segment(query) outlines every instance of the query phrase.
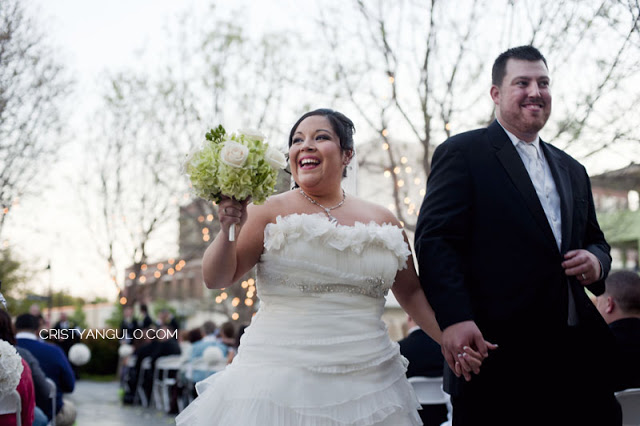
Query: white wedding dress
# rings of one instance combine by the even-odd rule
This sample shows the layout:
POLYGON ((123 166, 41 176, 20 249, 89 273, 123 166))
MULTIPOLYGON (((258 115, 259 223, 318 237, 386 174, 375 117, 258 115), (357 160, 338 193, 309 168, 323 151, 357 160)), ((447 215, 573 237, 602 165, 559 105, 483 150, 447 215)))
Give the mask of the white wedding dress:
POLYGON ((199 397, 176 418, 178 425, 265 426, 338 425, 420 425, 417 399, 405 376, 407 361, 400 355, 397 343, 391 341, 381 317, 386 295, 392 284, 397 271, 404 268, 410 252, 399 228, 390 224, 360 223, 350 226, 332 224, 324 214, 304 215, 295 214, 277 218, 277 223, 268 224, 264 232, 264 251, 257 268, 257 290, 261 302, 259 310, 242 337, 238 354, 226 369, 197 384, 199 397))

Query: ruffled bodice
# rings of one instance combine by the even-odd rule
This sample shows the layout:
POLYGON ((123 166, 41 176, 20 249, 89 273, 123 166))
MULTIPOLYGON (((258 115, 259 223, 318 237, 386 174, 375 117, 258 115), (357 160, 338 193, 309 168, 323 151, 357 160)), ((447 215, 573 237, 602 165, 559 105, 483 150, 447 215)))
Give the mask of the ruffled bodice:
POLYGON ((420 425, 416 409, 419 405, 405 376, 407 362, 399 353, 398 345, 389 339, 387 328, 381 319, 386 295, 398 270, 406 267, 410 252, 399 228, 390 224, 360 223, 350 226, 332 224, 324 214, 308 215, 294 214, 278 218, 264 229, 264 250, 257 268, 257 289, 260 300, 260 309, 243 335, 237 357, 225 370, 198 384, 197 389, 201 395, 195 402, 200 408, 190 407, 178 417, 178 424, 208 424, 200 411, 213 411, 219 425, 256 424, 287 426, 310 425, 420 425))
POLYGON ((258 266, 258 277, 261 283, 257 290, 261 301, 268 303, 271 295, 282 295, 285 290, 278 287, 284 287, 296 289, 292 294, 301 293, 311 294, 336 293, 358 294, 380 299, 386 295, 392 284, 397 271, 406 267, 410 252, 404 239, 400 228, 390 224, 379 225, 373 222, 366 224, 358 222, 353 226, 345 226, 332 223, 323 214, 307 215, 294 214, 283 217, 278 216, 275 223, 267 224, 264 233, 264 243, 265 251, 258 266))

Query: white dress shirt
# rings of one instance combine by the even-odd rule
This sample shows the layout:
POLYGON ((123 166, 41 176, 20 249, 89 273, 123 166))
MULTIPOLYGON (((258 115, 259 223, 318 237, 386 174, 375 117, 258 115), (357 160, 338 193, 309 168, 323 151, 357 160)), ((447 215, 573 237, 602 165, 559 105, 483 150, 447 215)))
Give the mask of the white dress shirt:
POLYGON ((556 241, 559 251, 562 242, 560 197, 549 166, 540 145, 540 140, 538 136, 533 142, 526 142, 519 139, 503 127, 510 139, 523 162, 530 177, 546 216, 556 241))

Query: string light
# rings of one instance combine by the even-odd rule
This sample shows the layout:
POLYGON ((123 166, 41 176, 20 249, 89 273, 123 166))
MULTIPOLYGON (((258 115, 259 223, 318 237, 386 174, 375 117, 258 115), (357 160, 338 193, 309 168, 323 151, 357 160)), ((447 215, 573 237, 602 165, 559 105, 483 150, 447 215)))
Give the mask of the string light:
POLYGON ((390 84, 393 84, 395 80, 393 76, 389 76, 389 78, 388 79, 390 84))
POLYGON ((162 263, 158 263, 157 265, 157 269, 159 270, 163 270, 164 268, 164 264, 162 263))
POLYGON ((134 272, 131 272, 128 277, 132 280, 135 279, 136 275, 134 272))
POLYGON ((175 259, 171 258, 168 260, 168 264, 173 265, 175 263, 175 259))
POLYGON ((383 135, 381 136, 387 137, 388 135, 388 129, 383 129, 381 133, 383 135))
POLYGON ((173 268, 169 268, 167 272, 170 275, 174 275, 175 271, 173 268))
POLYGON ((389 170, 385 170, 384 172, 384 176, 387 178, 389 178, 391 176, 391 172, 389 170))
POLYGON ((233 307, 239 306, 237 305, 240 303, 240 299, 237 297, 236 297, 232 299, 232 303, 231 301, 233 307))
POLYGON ((414 184, 416 185, 420 185, 421 183, 421 179, 418 177, 417 176, 414 180, 414 184))
POLYGON ((248 298, 244 300, 246 301, 244 302, 246 306, 252 306, 254 302, 253 301, 252 299, 248 298))
POLYGON ((213 221, 214 217, 213 214, 208 214, 207 217, 207 221, 209 221, 209 222, 213 221))
POLYGON ((123 296, 123 297, 120 298, 120 304, 122 305, 126 305, 127 301, 127 298, 123 296))
POLYGON ((400 160, 402 164, 406 164, 408 161, 407 157, 403 156, 400 160))
POLYGON ((382 144, 382 149, 384 150, 388 150, 389 148, 389 144, 385 142, 385 143, 382 144))
POLYGON ((424 188, 420 190, 420 195, 423 196, 426 194, 426 190, 424 188))
POLYGON ((412 167, 408 166, 405 168, 405 172, 408 174, 410 174, 412 171, 412 167))
POLYGON ((249 278, 247 281, 250 286, 253 286, 255 284, 255 280, 253 278, 249 278))
POLYGON ((141 266, 141 270, 144 271, 146 271, 148 267, 146 264, 142 264, 141 266))
POLYGON ((141 276, 139 279, 140 283, 144 283, 146 282, 146 278, 145 276, 141 276))
POLYGON ((202 216, 199 216, 197 220, 201 223, 204 222, 205 218, 205 217, 201 215, 202 216))
POLYGON ((398 188, 399 187, 403 187, 405 183, 403 179, 399 179, 397 183, 398 188))
POLYGON ((206 242, 210 240, 210 236, 208 234, 204 234, 206 235, 203 235, 202 240, 206 242))
POLYGON ((247 281, 243 281, 241 284, 241 287, 244 289, 246 289, 249 285, 247 281))
POLYGON ((447 122, 445 125, 445 130, 450 131, 451 129, 451 124, 447 122))
POLYGON ((234 312, 231 317, 234 320, 238 320, 239 318, 239 314, 236 312, 234 312))
POLYGON ((400 167, 396 166, 393 170, 394 174, 397 174, 395 175, 399 174, 401 170, 400 167))
POLYGON ((160 271, 155 271, 154 273, 154 277, 156 278, 160 278, 162 274, 161 273, 160 271))

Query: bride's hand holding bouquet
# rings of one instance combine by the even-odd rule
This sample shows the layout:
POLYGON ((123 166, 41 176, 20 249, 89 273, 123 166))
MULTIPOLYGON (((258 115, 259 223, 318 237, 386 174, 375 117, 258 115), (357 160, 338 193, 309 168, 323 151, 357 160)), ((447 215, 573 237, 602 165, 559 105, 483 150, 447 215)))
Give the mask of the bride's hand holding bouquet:
POLYGON ((244 212, 249 201, 259 205, 275 192, 278 170, 286 167, 286 159, 282 153, 265 142, 265 136, 255 130, 243 130, 229 135, 221 125, 205 134, 206 139, 202 147, 189 156, 185 164, 185 170, 190 179, 192 188, 197 196, 219 204, 219 213, 221 226, 228 226, 229 241, 235 241, 235 224, 242 225, 246 219, 244 212))

